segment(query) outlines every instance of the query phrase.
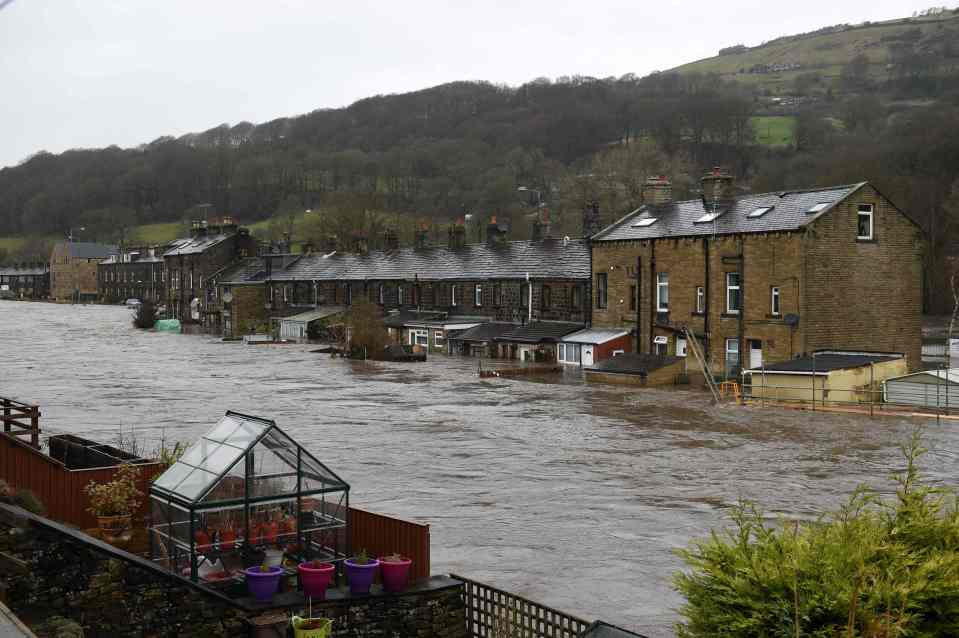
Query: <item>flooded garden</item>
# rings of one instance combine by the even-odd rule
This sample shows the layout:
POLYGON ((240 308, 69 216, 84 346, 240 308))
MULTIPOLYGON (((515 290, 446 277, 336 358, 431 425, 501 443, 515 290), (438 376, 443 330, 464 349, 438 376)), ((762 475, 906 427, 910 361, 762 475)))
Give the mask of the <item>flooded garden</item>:
MULTIPOLYGON (((681 563, 672 551, 724 523, 728 508, 740 499, 754 500, 774 517, 811 518, 838 505, 859 483, 890 489, 889 475, 903 466, 899 448, 919 421, 712 405, 705 393, 686 390, 649 390, 587 385, 573 375, 536 380, 478 379, 476 360, 435 356, 425 363, 382 363, 347 361, 311 352, 314 346, 225 343, 214 337, 143 332, 132 328, 127 308, 0 302, 1 393, 41 404, 44 435, 69 433, 114 443, 120 434, 151 451, 161 440, 191 442, 228 410, 268 417, 333 468, 351 485, 352 504, 431 524, 433 572, 459 572, 589 619, 599 618, 653 636, 670 636, 680 601, 670 582, 681 563)), ((926 421, 924 471, 934 480, 953 483, 959 436, 954 422, 938 424, 926 421)))

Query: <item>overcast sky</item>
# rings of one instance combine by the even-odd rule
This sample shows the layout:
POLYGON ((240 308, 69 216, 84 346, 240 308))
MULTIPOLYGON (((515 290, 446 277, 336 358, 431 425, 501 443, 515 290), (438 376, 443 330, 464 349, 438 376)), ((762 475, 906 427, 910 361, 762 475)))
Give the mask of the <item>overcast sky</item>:
POLYGON ((369 95, 415 90, 455 80, 479 79, 514 85, 540 76, 645 74, 716 54, 718 48, 738 43, 751 44, 836 23, 903 17, 932 4, 932 0, 806 0, 800 3, 763 0, 598 0, 565 3, 554 0, 517 1, 271 0, 0 0, 0 166, 14 164, 40 149, 56 152, 75 147, 132 146, 158 137, 208 129, 221 123, 259 122, 325 107, 339 107, 369 95))

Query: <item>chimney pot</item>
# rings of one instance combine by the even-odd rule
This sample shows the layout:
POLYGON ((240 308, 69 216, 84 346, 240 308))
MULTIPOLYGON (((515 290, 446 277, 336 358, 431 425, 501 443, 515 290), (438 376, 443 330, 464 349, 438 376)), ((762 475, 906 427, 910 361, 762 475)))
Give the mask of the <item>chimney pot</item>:
POLYGON ((728 172, 719 167, 714 167, 712 170, 704 175, 701 180, 704 201, 711 202, 729 201, 735 198, 736 189, 734 177, 728 172))
POLYGON ((672 201, 671 181, 664 175, 647 177, 642 189, 642 198, 644 203, 654 205, 667 203, 672 201))

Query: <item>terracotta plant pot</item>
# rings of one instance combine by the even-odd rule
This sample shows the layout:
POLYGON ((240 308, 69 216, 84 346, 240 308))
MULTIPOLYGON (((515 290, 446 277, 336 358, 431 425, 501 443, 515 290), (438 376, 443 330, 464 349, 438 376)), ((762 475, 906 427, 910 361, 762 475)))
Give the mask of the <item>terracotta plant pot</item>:
POLYGON ((384 591, 389 592, 402 592, 408 585, 412 560, 406 557, 400 557, 400 560, 387 557, 379 557, 382 583, 384 591))
POLYGON ((128 542, 132 537, 132 514, 109 516, 98 516, 98 526, 100 531, 101 539, 109 543, 122 542, 128 542))
POLYGON ((220 532, 219 542, 221 551, 231 551, 235 548, 236 534, 233 529, 225 529, 220 532))
POLYGON ((325 599, 326 591, 334 575, 335 568, 332 564, 326 563, 321 563, 317 565, 312 562, 303 562, 298 565, 298 570, 303 591, 304 596, 321 600, 325 599))

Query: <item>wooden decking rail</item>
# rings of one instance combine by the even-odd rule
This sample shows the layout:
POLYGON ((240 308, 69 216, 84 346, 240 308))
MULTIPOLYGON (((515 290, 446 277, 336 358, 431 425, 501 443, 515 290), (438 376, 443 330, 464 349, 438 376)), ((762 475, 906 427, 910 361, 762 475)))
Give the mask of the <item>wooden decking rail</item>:
POLYGON ((29 438, 31 444, 35 449, 40 449, 40 432, 39 421, 41 414, 38 405, 6 397, 0 397, 0 407, 2 411, 0 415, 0 420, 3 424, 3 432, 14 437, 29 438))

